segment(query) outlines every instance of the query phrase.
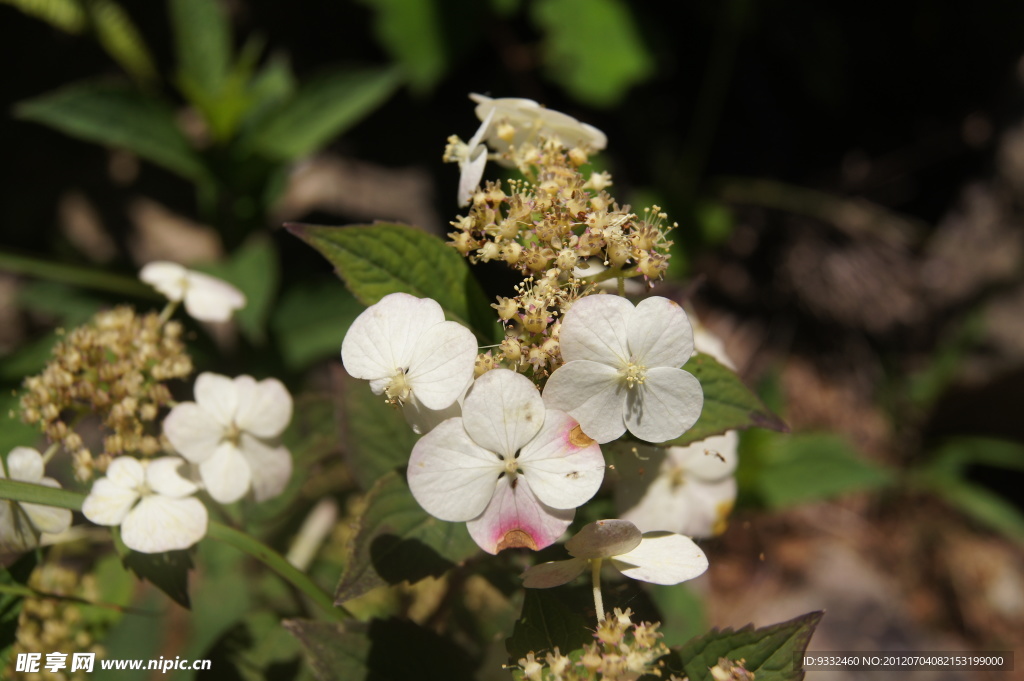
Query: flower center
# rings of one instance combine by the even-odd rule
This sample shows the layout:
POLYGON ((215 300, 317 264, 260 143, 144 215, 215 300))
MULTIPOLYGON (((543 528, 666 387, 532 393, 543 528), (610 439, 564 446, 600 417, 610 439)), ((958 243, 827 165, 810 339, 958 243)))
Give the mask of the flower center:
POLYGON ((686 484, 686 475, 684 469, 680 467, 676 467, 671 470, 668 477, 671 488, 675 490, 686 484))
POLYGON ((643 384, 645 380, 647 367, 639 364, 631 357, 620 370, 620 373, 627 384, 628 389, 632 389, 634 385, 643 384))
POLYGON ((401 406, 408 400, 412 392, 412 388, 407 376, 408 369, 400 368, 395 374, 385 389, 385 393, 388 397, 388 401, 401 406))
POLYGON ((241 430, 233 421, 226 429, 223 436, 223 440, 228 442, 233 445, 238 446, 240 442, 241 430))

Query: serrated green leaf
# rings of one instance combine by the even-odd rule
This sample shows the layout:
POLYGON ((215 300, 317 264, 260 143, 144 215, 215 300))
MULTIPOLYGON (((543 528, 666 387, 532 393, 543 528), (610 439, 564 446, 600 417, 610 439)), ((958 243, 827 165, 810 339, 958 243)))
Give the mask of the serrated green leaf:
POLYGON ((715 630, 688 643, 681 648, 678 654, 683 666, 682 670, 670 670, 674 672, 684 671, 690 681, 715 681, 709 669, 716 665, 721 657, 734 661, 744 660, 743 667, 753 673, 757 681, 801 681, 805 675, 800 660, 823 613, 812 612, 789 621, 757 629, 750 625, 737 631, 731 629, 715 630))
POLYGON ((704 403, 701 415, 695 425, 681 436, 665 443, 661 446, 682 446, 733 430, 740 430, 754 427, 787 432, 789 427, 767 408, 763 403, 739 378, 736 374, 709 355, 697 353, 683 368, 698 378, 704 393, 704 403))
POLYGON ((191 147, 177 125, 173 109, 162 101, 116 83, 87 81, 74 84, 31 100, 20 102, 14 110, 18 117, 53 127, 73 137, 100 144, 127 149, 150 161, 184 177, 199 182, 209 180, 209 174, 201 159, 191 147))
POLYGON ((288 367, 294 369, 303 368, 318 360, 339 356, 342 339, 354 319, 365 307, 358 302, 347 289, 336 280, 331 279, 323 282, 304 282, 285 291, 274 309, 271 326, 279 348, 288 367))
POLYGON ((563 655, 593 641, 592 629, 595 624, 583 615, 592 604, 588 604, 589 590, 564 589, 526 589, 520 618, 515 623, 512 636, 506 640, 506 649, 512 660, 518 660, 532 651, 540 657, 558 647, 563 655))
POLYGON ((365 4, 375 9, 374 30, 379 41, 402 67, 414 91, 422 92, 432 87, 443 74, 446 67, 446 47, 441 15, 434 0, 360 0, 365 4))
POLYGON ((178 77, 183 90, 197 91, 210 98, 215 98, 220 92, 228 73, 231 56, 231 30, 221 4, 213 0, 172 0, 169 5, 170 17, 174 32, 178 77))
POLYGON ((414 583, 428 576, 438 576, 477 552, 478 548, 469 535, 464 523, 449 523, 432 517, 423 510, 413 497, 404 478, 393 472, 379 479, 366 497, 366 507, 358 521, 359 529, 349 549, 349 557, 335 594, 335 603, 342 603, 383 585, 407 582, 414 583))
POLYGON ((346 460, 356 480, 364 490, 368 490, 383 476, 398 469, 404 469, 418 437, 413 433, 399 410, 385 403, 381 396, 373 395, 365 381, 356 380, 346 377, 341 387, 343 408, 341 414, 346 460))
POLYGON ((436 237, 408 226, 398 224, 381 223, 368 226, 331 227, 295 224, 285 225, 291 232, 324 255, 359 301, 368 307, 390 293, 403 292, 419 297, 432 298, 440 304, 449 319, 460 322, 476 332, 478 338, 490 340, 495 334, 496 323, 484 295, 464 259, 453 249, 436 237))
POLYGON ((250 141, 251 149, 273 159, 290 161, 313 153, 350 128, 388 99, 401 82, 397 70, 389 68, 339 71, 331 72, 307 83, 287 102, 260 122, 250 141))

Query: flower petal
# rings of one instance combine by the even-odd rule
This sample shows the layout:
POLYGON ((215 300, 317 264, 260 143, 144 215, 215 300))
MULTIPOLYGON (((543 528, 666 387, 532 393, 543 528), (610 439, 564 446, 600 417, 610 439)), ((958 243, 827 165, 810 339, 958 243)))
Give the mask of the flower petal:
POLYGON ((475 381, 465 400, 463 408, 463 422, 466 431, 476 444, 485 449, 507 458, 513 456, 536 436, 542 427, 546 412, 544 402, 533 383, 523 375, 506 369, 495 369, 486 373, 475 381))
POLYGON ((656 296, 645 299, 638 304, 633 315, 630 319, 628 331, 628 341, 629 349, 637 364, 645 366, 649 369, 656 367, 666 367, 679 368, 692 356, 694 344, 693 333, 687 314, 679 304, 666 298, 656 296))
MULTIPOLYGON (((37 483, 42 479, 44 471, 44 465, 41 454, 35 449, 19 446, 10 451, 6 460, 6 467, 10 474, 10 479, 28 482, 37 483)), ((2 467, 0 467, 0 478, 4 477, 2 467)))
POLYGON ((575 420, 563 411, 548 410, 541 431, 523 448, 518 461, 524 475, 529 479, 531 488, 540 501, 555 508, 577 508, 594 496, 603 481, 605 469, 605 462, 599 445, 585 434, 575 420))
POLYGON ((293 410, 293 402, 290 393, 278 379, 270 378, 257 382, 251 376, 239 376, 234 379, 238 397, 238 402, 235 423, 240 429, 261 438, 271 438, 279 436, 291 421, 293 410))
POLYGON ((625 412, 625 423, 631 433, 640 439, 650 442, 663 442, 677 437, 694 425, 699 417, 703 406, 703 392, 699 381, 687 372, 677 368, 659 367, 647 371, 645 382, 627 393, 625 412))
POLYGON ((508 475, 499 480, 490 503, 481 515, 467 523, 468 532, 481 548, 493 555, 507 548, 529 548, 533 550, 540 550, 554 543, 570 525, 575 514, 575 509, 562 510, 549 507, 539 500, 534 495, 525 476, 517 476, 513 485, 508 475))
POLYGON ((478 145, 467 150, 468 158, 460 164, 460 177, 457 192, 457 200, 460 207, 468 205, 476 189, 481 183, 488 158, 487 149, 484 145, 478 145))
POLYGON ((136 491, 142 487, 146 480, 145 465, 136 458, 129 456, 121 456, 114 459, 107 468, 106 478, 120 487, 136 491))
POLYGON ((729 431, 722 435, 709 437, 684 447, 672 447, 668 449, 668 455, 676 464, 690 474, 704 481, 720 480, 735 473, 738 463, 738 454, 739 436, 737 431, 729 431))
POLYGON ((185 497, 193 494, 198 490, 198 486, 193 482, 181 476, 178 470, 179 466, 185 462, 179 457, 161 457, 150 462, 146 470, 146 479, 150 488, 158 494, 169 497, 185 497))
POLYGON ((226 427, 201 406, 193 402, 186 402, 176 405, 163 421, 163 431, 176 451, 191 462, 200 463, 213 455, 225 435, 226 427))
POLYGON ((446 521, 466 521, 478 516, 486 508, 494 493, 496 481, 503 470, 503 465, 496 455, 474 443, 464 429, 462 419, 454 418, 443 422, 420 439, 414 447, 409 462, 407 476, 410 489, 419 504, 431 515, 446 521))
POLYGON ((421 404, 430 409, 438 410, 447 408, 459 398, 473 379, 474 366, 478 348, 472 332, 458 323, 446 321, 431 327, 422 334, 410 362, 407 379, 414 395, 421 404))
POLYGON ((240 449, 247 462, 251 473, 254 498, 258 502, 275 497, 284 490, 291 478, 293 465, 291 453, 286 447, 273 445, 243 432, 240 442, 240 449))
POLYGON ((127 547, 133 550, 144 553, 157 553, 188 548, 205 536, 208 522, 207 510, 199 500, 193 497, 182 499, 173 499, 157 495, 151 495, 142 499, 127 517, 121 525, 121 537, 127 547))
POLYGON ((444 409, 434 410, 426 408, 420 403, 415 394, 411 394, 410 399, 402 405, 403 415, 415 434, 423 435, 431 431, 442 422, 451 418, 457 418, 462 416, 462 408, 461 399, 457 400, 444 409))
POLYGON ((544 389, 543 398, 548 408, 564 411, 577 420, 586 434, 597 442, 602 444, 616 439, 625 432, 626 426, 623 415, 627 387, 617 370, 605 364, 587 360, 575 360, 560 367, 550 376, 544 389))
POLYGON ((663 532, 644 533, 642 542, 633 551, 611 558, 612 564, 626 576, 630 578, 657 584, 672 585, 697 577, 705 572, 708 566, 708 561, 703 551, 690 539, 681 535, 663 532))
POLYGON ((196 403, 219 423, 226 427, 230 426, 234 421, 237 411, 237 407, 239 399, 238 388, 233 380, 229 377, 209 372, 204 372, 197 377, 193 390, 196 403))
POLYGON ((568 583, 584 572, 588 564, 587 559, 579 558, 572 558, 567 560, 549 562, 532 566, 523 575, 523 586, 527 588, 549 588, 558 586, 568 583))
MULTIPOLYGON (((32 503, 22 503, 21 507, 30 520, 32 524, 39 532, 53 534, 57 534, 65 531, 70 527, 72 520, 72 514, 70 510, 32 503)), ((53 478, 42 478, 38 484, 58 489, 62 486, 53 478)))
MULTIPOLYGON (((111 526, 120 525, 140 496, 136 488, 119 485, 108 476, 95 481, 89 494, 82 503, 82 513, 87 519, 96 524, 111 526)), ((115 463, 120 459, 115 459, 115 463)))
POLYGON ((444 322, 444 314, 438 302, 428 298, 420 299, 405 293, 391 293, 362 312, 354 321, 343 339, 341 351, 342 360, 347 372, 354 377, 369 380, 390 377, 397 371, 408 368, 420 338, 425 331, 435 325, 444 322))
POLYGON ((188 270, 179 264, 165 261, 158 261, 147 264, 140 270, 139 277, 143 282, 151 285, 170 300, 177 302, 184 298, 187 287, 187 280, 188 270))
POLYGON ((607 558, 627 553, 635 548, 641 543, 642 534, 636 526, 626 520, 616 519, 609 519, 592 522, 585 526, 574 536, 566 542, 566 548, 573 557, 586 559, 599 558, 607 558))
POLYGON ((187 277, 187 286, 184 297, 184 306, 189 315, 198 321, 215 322, 225 322, 230 318, 234 310, 244 307, 247 301, 245 295, 234 286, 220 279, 199 272, 189 271, 187 277))
POLYGON ((218 502, 224 504, 231 503, 241 498, 249 489, 252 478, 252 473, 247 461, 238 448, 226 441, 218 447, 214 455, 199 464, 200 474, 204 484, 211 497, 218 502))
POLYGON ((575 360, 588 360, 601 363, 619 369, 625 366, 630 356, 628 337, 629 322, 635 311, 634 306, 627 299, 614 295, 593 295, 577 300, 566 314, 559 332, 559 345, 562 356, 566 364, 575 360))

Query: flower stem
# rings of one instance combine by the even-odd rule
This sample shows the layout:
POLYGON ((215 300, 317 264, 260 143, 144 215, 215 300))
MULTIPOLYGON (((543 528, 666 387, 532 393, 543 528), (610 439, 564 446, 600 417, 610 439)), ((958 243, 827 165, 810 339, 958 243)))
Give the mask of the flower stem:
POLYGON ((176 310, 179 304, 179 301, 172 301, 174 300, 168 302, 164 309, 162 310, 158 320, 161 326, 167 322, 176 310))
POLYGON ((56 454, 60 447, 60 444, 57 442, 53 442, 42 455, 42 461, 44 465, 48 464, 52 457, 56 454))
POLYGON ((597 618, 599 625, 605 618, 605 614, 600 584, 600 574, 602 563, 602 558, 590 559, 591 564, 593 591, 593 596, 597 618))

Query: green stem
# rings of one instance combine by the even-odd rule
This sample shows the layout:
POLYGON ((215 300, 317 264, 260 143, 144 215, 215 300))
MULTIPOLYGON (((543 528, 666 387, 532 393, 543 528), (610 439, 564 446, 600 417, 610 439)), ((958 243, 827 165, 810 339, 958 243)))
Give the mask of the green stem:
POLYGON ((58 452, 60 447, 60 443, 54 441, 42 455, 42 459, 44 466, 49 463, 53 456, 58 452))
POLYGON ((171 300, 161 312, 158 320, 160 325, 162 325, 166 323, 177 309, 179 302, 171 300))
POLYGON ((0 270, 70 285, 150 299, 156 299, 160 296, 152 289, 134 278, 97 270, 93 268, 58 263, 10 253, 0 253, 0 270))
POLYGON ((600 573, 602 562, 601 558, 591 559, 592 578, 594 603, 597 615, 598 625, 605 620, 605 613, 604 609, 600 583, 600 573))

